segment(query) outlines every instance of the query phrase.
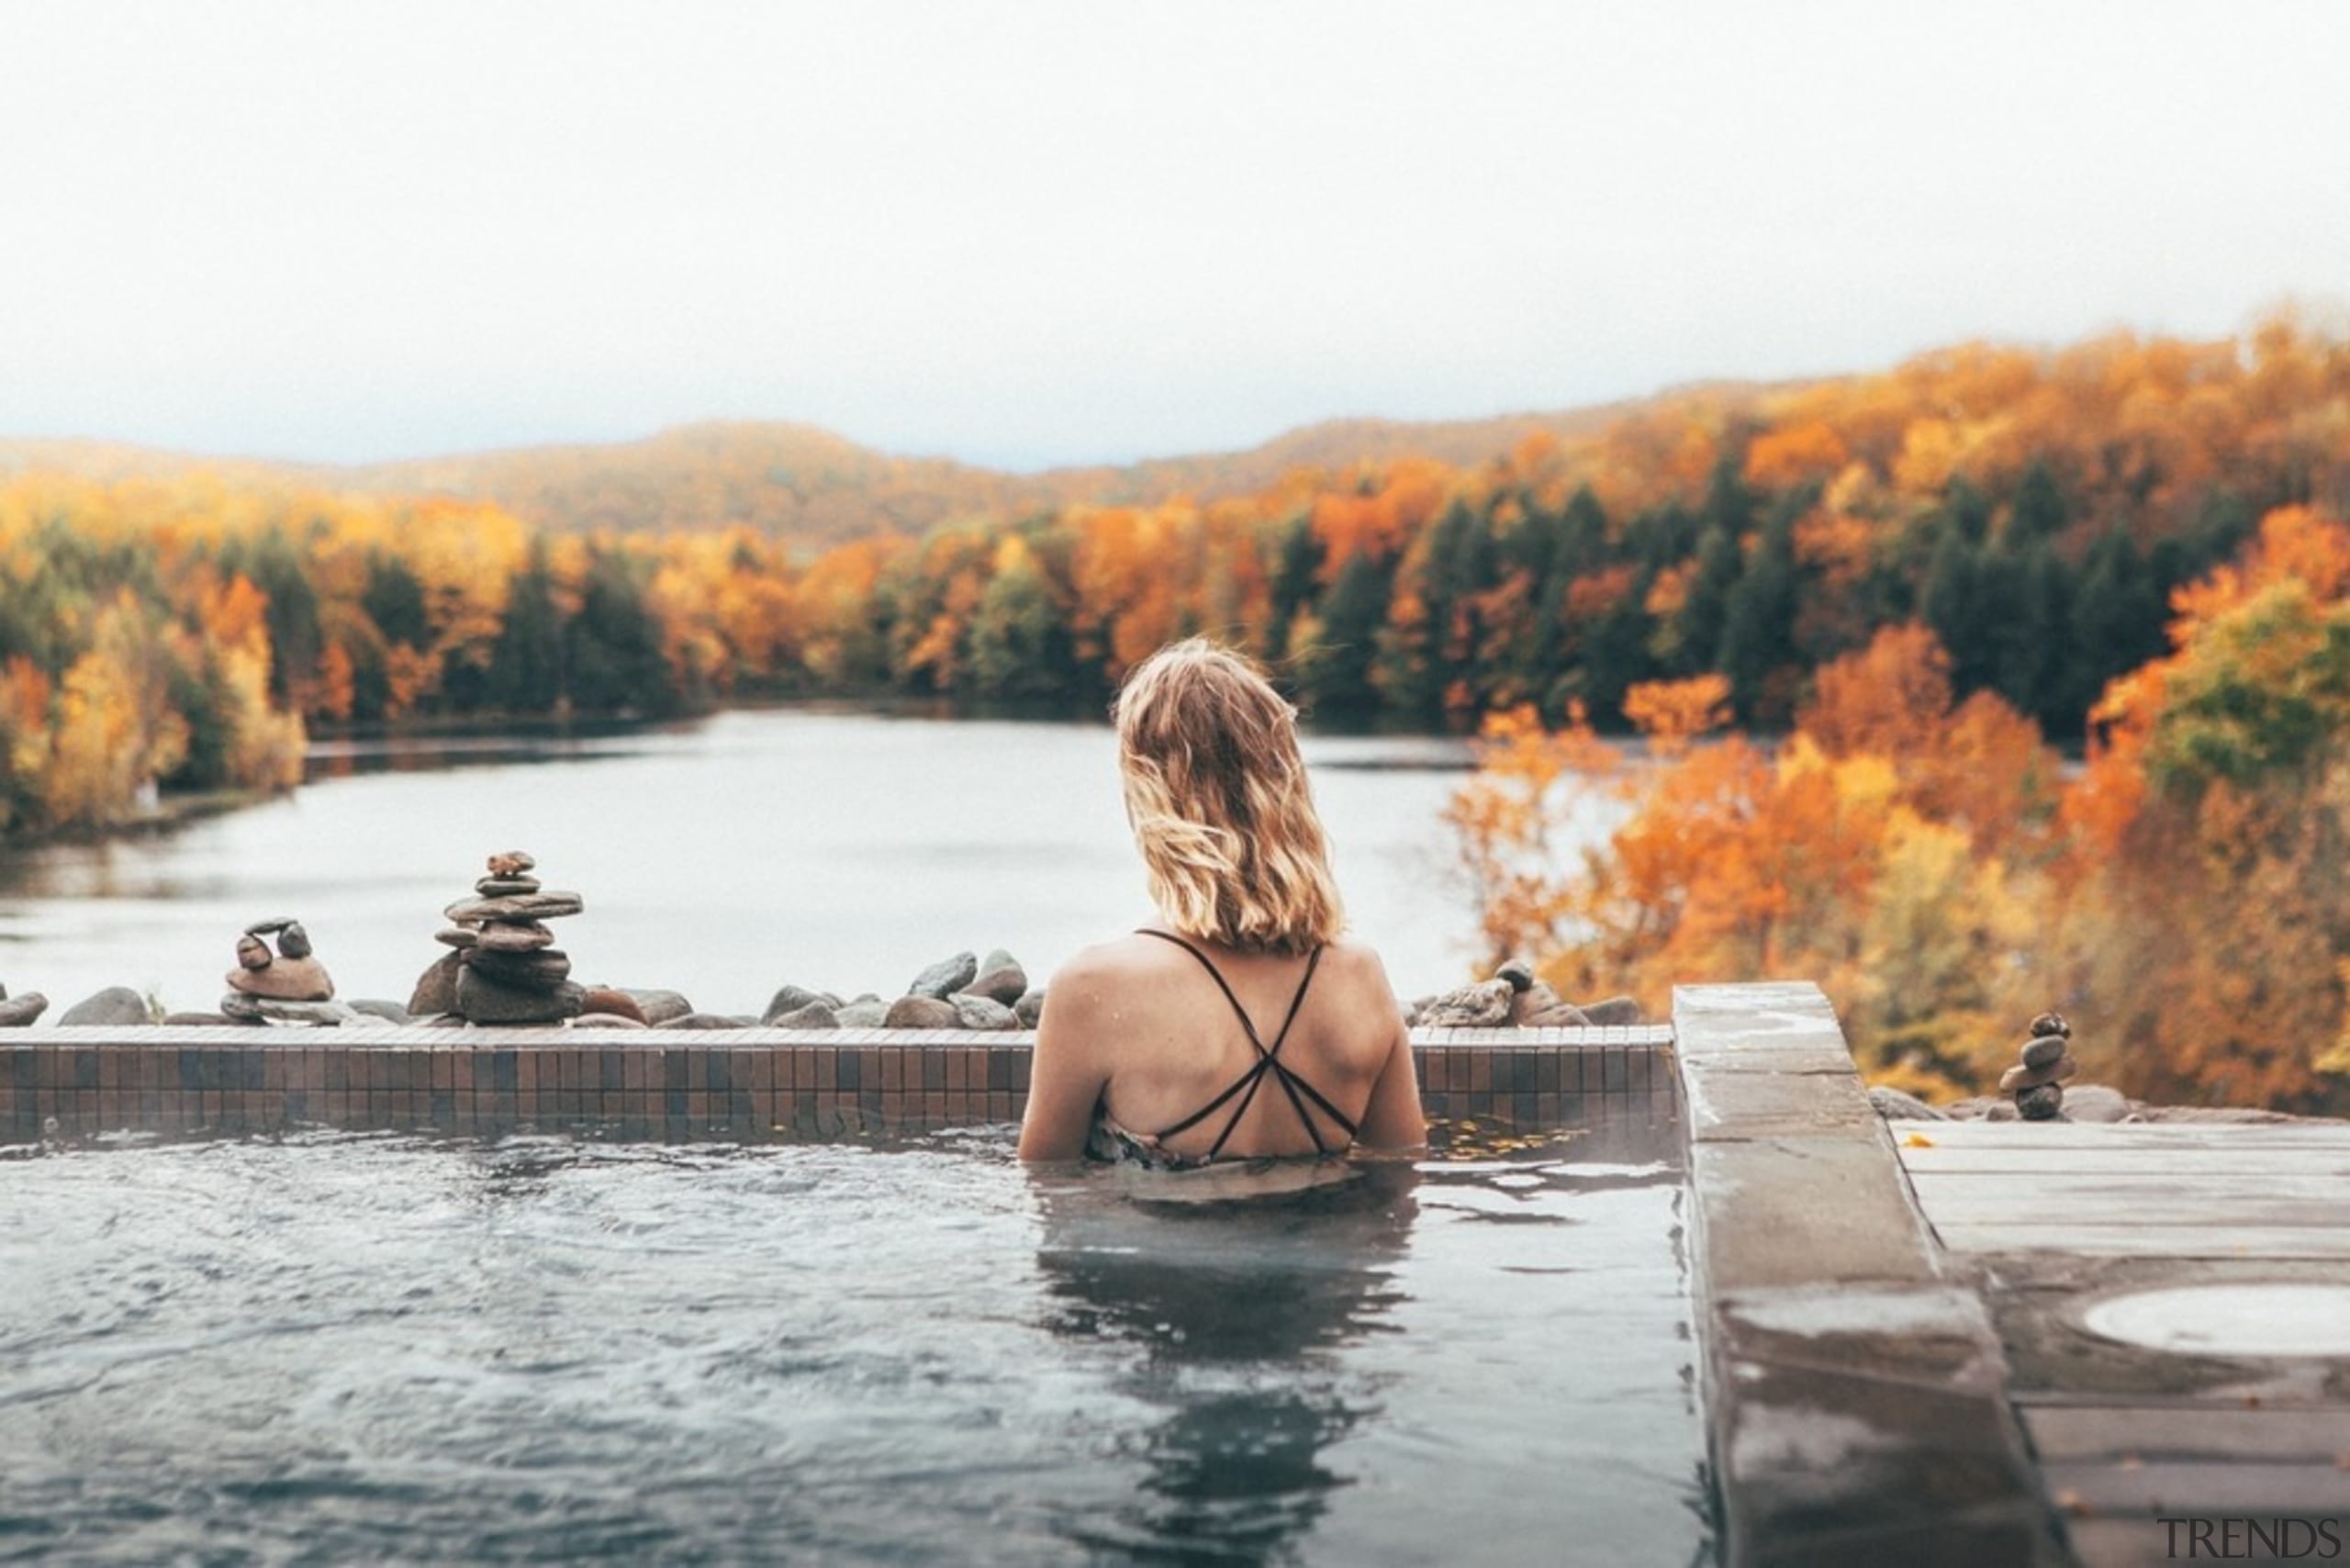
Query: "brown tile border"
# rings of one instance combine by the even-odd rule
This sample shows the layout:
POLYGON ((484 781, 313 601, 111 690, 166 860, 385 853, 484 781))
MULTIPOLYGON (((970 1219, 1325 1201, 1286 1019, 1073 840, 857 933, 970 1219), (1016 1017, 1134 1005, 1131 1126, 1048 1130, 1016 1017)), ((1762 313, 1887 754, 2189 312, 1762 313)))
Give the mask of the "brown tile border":
MULTIPOLYGON (((628 1031, 159 1026, 135 1029, 30 1029, 0 1033, 0 1144, 39 1141, 50 1117, 68 1140, 125 1131, 169 1134, 298 1126, 490 1132, 528 1124, 613 1137, 673 1139, 814 1137, 1016 1121, 1024 1107, 1033 1035, 1025 1032, 843 1030, 628 1031)), ((1413 1036, 1429 1115, 1488 1119, 1523 1129, 1585 1119, 1597 1103, 1647 1102, 1673 1093, 1670 1028, 1425 1030, 1413 1036)))

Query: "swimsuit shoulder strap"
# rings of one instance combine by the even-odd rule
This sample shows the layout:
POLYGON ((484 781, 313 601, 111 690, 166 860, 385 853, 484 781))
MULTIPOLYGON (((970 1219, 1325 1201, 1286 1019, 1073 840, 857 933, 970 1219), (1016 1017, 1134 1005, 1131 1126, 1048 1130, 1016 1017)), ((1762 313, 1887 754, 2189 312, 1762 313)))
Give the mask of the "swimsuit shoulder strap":
MULTIPOLYGON (((1137 934, 1154 937, 1172 944, 1191 954, 1210 975, 1237 1018, 1252 1047, 1261 1055, 1267 1054, 1267 1047, 1262 1044, 1246 1011, 1217 968, 1208 955, 1193 944, 1176 935, 1150 928, 1137 928, 1137 934)), ((1290 1015, 1293 1016, 1297 1006, 1293 1002, 1290 1015)), ((1302 1001, 1303 987, 1298 995, 1302 1001)), ((1286 1019, 1282 1029, 1288 1028, 1286 1019)))
POLYGON ((1301 1009, 1325 949, 1318 946, 1309 955, 1305 969, 1270 1047, 1264 1046, 1246 1011, 1212 959, 1197 946, 1178 935, 1149 928, 1138 928, 1137 933, 1169 942, 1190 953, 1211 975, 1238 1020, 1259 1059, 1232 1084, 1197 1112, 1158 1133, 1160 1139, 1178 1135, 1203 1121, 1237 1096, 1239 1101, 1207 1155, 1213 1159, 1237 1128, 1268 1071, 1278 1080, 1318 1152, 1329 1152, 1305 1103, 1309 1099, 1352 1139, 1356 1125, 1300 1075, 1278 1059, 1278 1054, 1301 1009))

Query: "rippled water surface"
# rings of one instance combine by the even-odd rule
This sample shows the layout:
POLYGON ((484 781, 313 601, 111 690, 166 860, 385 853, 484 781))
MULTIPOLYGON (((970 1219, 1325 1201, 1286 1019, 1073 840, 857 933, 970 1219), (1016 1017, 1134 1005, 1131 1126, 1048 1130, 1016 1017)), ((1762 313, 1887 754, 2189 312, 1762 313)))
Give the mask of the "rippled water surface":
POLYGON ((92 1149, 0 1164, 0 1558, 123 1562, 631 1560, 963 1563, 1180 1562, 1691 1563, 1707 1551, 1673 1129, 1607 1127, 1494 1157, 1329 1170, 1335 1183, 1278 1195, 1108 1170, 1030 1172, 999 1128, 896 1147, 815 1146, 729 1149, 338 1136, 92 1149))
MULTIPOLYGON (((577 980, 680 989, 707 1011, 756 1014, 781 982, 894 996, 929 961, 959 949, 1007 946, 1040 981, 1080 946, 1132 927, 1150 913, 1118 795, 1113 735, 1102 725, 895 719, 860 713, 777 711, 728 712, 697 725, 593 739, 416 744, 314 756, 315 781, 290 797, 151 837, 0 854, 0 980, 13 993, 41 990, 59 1009, 111 983, 157 991, 175 1010, 213 1007, 244 924, 285 913, 304 918, 343 996, 404 999, 432 959, 442 907, 468 893, 487 852, 517 846, 536 853, 548 885, 583 892, 587 913, 560 924, 577 980)), ((1472 900, 1449 877, 1449 839, 1438 815, 1468 760, 1460 743, 1425 739, 1312 737, 1306 750, 1356 929, 1379 946, 1406 996, 1467 979, 1476 925, 1472 900)))

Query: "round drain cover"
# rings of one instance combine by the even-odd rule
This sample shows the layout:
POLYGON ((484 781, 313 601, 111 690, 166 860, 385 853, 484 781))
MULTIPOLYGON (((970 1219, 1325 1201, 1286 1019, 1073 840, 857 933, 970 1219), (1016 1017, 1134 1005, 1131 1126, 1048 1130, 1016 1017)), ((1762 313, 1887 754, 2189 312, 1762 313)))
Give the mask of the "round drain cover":
POLYGON ((2304 1357, 2350 1357, 2350 1286, 2280 1282, 2191 1286, 2135 1292, 2098 1301, 2082 1315, 2085 1326, 2098 1336, 2171 1352, 2228 1356, 2304 1357))

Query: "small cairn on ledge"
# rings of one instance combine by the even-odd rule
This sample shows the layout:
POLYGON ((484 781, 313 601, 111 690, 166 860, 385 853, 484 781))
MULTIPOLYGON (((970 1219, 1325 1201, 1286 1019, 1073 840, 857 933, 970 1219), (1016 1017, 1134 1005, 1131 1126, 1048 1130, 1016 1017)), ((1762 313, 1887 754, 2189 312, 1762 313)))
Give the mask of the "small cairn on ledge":
POLYGON ((1516 957, 1502 964, 1489 980, 1416 1000, 1406 1009, 1408 1024, 1414 1027, 1440 1028, 1525 1026, 1535 1027, 1614 1026, 1640 1023, 1640 1009, 1631 998, 1619 996, 1583 1005, 1567 1002, 1549 985, 1537 978, 1531 962, 1516 957))
POLYGON ((510 851, 487 857, 487 874, 475 883, 476 897, 456 902, 443 912, 451 925, 436 934, 436 939, 453 949, 422 976, 408 1007, 411 1014, 437 1014, 458 1016, 473 1024, 499 1025, 560 1024, 581 1014, 587 992, 571 980, 568 954, 553 946, 554 933, 543 922, 581 913, 585 901, 576 892, 546 890, 532 874, 537 863, 527 852, 510 851))
POLYGON ((2053 1011, 2042 1013, 2031 1022, 2020 1061, 2002 1074, 2000 1091, 2013 1095, 2019 1115, 2025 1120, 2053 1120, 2061 1117, 2065 1093, 2063 1083, 2074 1076, 2078 1065, 2068 1050, 2072 1026, 2053 1011))
POLYGON ((244 1024, 263 1025, 273 1022, 317 1025, 339 1025, 357 1016, 351 1008, 334 1000, 333 981, 314 952, 308 932, 298 920, 285 917, 257 922, 246 927, 236 945, 237 967, 225 974, 229 990, 220 1000, 219 1012, 224 1017, 244 1024))
POLYGON ((0 986, 0 1028, 30 1026, 46 1010, 50 1002, 43 993, 35 991, 14 998, 7 997, 5 986, 0 986))

